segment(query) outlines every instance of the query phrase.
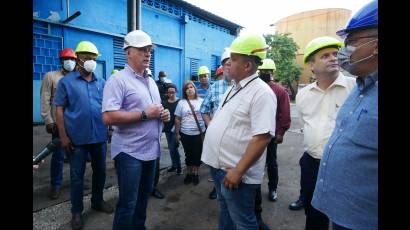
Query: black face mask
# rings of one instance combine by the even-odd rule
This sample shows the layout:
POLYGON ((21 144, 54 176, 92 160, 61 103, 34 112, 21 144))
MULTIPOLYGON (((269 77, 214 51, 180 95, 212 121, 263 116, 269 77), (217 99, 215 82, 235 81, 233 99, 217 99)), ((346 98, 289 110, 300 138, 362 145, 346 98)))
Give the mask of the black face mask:
POLYGON ((265 82, 267 83, 267 82, 271 81, 271 75, 269 74, 260 74, 259 78, 265 82))

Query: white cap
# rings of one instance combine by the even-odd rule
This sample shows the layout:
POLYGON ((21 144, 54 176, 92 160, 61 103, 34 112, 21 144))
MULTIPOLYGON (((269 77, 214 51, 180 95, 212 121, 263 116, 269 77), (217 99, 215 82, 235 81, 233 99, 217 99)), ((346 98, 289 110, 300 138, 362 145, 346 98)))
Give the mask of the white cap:
POLYGON ((124 41, 124 45, 123 49, 125 49, 128 47, 135 47, 139 48, 144 47, 150 45, 152 45, 152 42, 150 36, 141 30, 135 30, 130 32, 125 36, 124 41))
POLYGON ((230 58, 230 50, 227 46, 224 50, 224 51, 221 57, 221 65, 225 59, 230 58))

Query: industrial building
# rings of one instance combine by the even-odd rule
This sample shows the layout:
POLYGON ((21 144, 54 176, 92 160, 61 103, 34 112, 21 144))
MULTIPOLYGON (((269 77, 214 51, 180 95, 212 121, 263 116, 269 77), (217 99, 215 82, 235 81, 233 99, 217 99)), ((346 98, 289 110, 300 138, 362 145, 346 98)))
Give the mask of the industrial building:
MULTIPOLYGON (((128 5, 130 0, 111 0, 63 1, 33 0, 33 123, 43 123, 40 114, 40 90, 41 82, 46 72, 60 69, 59 52, 64 48, 70 48, 75 49, 79 41, 86 40, 93 42, 101 54, 97 60, 97 68, 95 73, 99 78, 109 79, 112 69, 122 69, 126 61, 123 49, 123 38, 128 33, 127 20, 128 5)), ((239 33, 241 26, 227 20, 181 0, 139 0, 140 6, 141 29, 148 33, 156 47, 152 53, 150 68, 156 81, 158 73, 162 70, 167 73, 167 77, 181 89, 184 81, 190 79, 192 75, 196 75, 200 65, 207 65, 213 74, 219 64, 223 49, 228 46, 239 33)), ((182 96, 180 91, 178 96, 182 96)))
POLYGON ((292 15, 282 19, 275 23, 274 24, 276 33, 290 33, 290 35, 299 47, 296 59, 297 64, 303 68, 303 70, 299 82, 300 85, 308 84, 310 79, 313 74, 307 66, 303 62, 304 50, 308 42, 317 37, 324 36, 330 36, 342 40, 341 38, 336 35, 336 32, 345 26, 351 16, 351 10, 339 8, 329 8, 325 9, 319 9, 311 11, 308 11, 292 15))

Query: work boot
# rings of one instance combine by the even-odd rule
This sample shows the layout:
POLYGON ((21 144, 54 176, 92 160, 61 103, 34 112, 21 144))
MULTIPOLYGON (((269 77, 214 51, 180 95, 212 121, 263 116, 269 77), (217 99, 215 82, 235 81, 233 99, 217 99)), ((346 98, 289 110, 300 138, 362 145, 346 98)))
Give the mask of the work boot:
POLYGON ((93 209, 100 212, 109 213, 107 214, 113 213, 114 209, 110 204, 104 201, 103 200, 100 204, 96 205, 93 204, 92 206, 92 210, 93 209))
POLYGON ((82 229, 83 225, 82 215, 79 213, 72 213, 71 225, 73 230, 78 230, 82 229))

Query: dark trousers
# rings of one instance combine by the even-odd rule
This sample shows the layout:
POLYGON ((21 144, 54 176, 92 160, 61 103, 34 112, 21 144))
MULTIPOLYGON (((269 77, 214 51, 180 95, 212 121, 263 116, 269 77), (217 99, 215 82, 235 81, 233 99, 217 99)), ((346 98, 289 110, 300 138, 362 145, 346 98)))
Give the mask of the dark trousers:
POLYGON ((329 220, 327 216, 312 206, 311 203, 315 187, 320 164, 320 160, 318 160, 312 157, 305 151, 300 160, 301 172, 301 187, 303 190, 303 195, 302 193, 303 198, 306 217, 306 221, 305 230, 329 230, 329 220))
POLYGON ((272 138, 270 142, 267 147, 266 162, 268 174, 268 180, 269 178, 268 186, 270 191, 275 191, 277 190, 278 180, 278 174, 277 155, 277 143, 275 143, 275 138, 272 138))
POLYGON ((156 160, 155 169, 155 175, 153 188, 156 189, 157 185, 159 181, 160 167, 160 160, 159 156, 156 160))
POLYGON ((181 138, 181 141, 184 149, 185 155, 185 161, 187 166, 198 166, 198 168, 201 164, 201 156, 203 143, 202 142, 201 135, 187 135, 181 132, 180 134, 181 138))

